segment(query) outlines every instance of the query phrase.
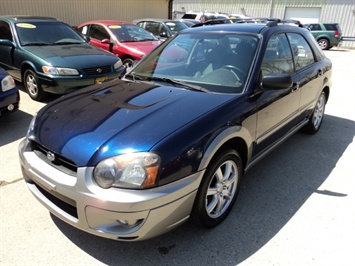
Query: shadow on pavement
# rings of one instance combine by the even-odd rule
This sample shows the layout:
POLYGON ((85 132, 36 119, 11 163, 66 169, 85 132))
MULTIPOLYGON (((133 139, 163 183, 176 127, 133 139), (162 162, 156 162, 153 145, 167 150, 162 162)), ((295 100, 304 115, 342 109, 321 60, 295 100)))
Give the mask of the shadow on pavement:
POLYGON ((1 146, 5 145, 22 138, 25 137, 27 130, 33 116, 29 114, 20 110, 18 110, 13 113, 8 114, 3 116, 0 116, 0 146, 1 146))
POLYGON ((243 261, 255 253, 276 235, 290 220, 310 196, 314 193, 322 194, 326 197, 347 197, 342 191, 329 191, 319 190, 320 185, 325 181, 349 145, 353 140, 355 132, 355 122, 337 117, 326 115, 321 130, 315 135, 311 136, 300 133, 296 134, 271 153, 245 175, 237 202, 227 219, 217 227, 210 230, 198 228, 189 222, 166 234, 156 238, 140 242, 120 242, 97 237, 86 233, 74 228, 52 215, 53 221, 66 237, 88 254, 103 263, 109 265, 169 265, 173 264, 190 265, 204 265, 208 264, 235 265, 243 261), (192 258, 190 254, 196 254, 192 258))

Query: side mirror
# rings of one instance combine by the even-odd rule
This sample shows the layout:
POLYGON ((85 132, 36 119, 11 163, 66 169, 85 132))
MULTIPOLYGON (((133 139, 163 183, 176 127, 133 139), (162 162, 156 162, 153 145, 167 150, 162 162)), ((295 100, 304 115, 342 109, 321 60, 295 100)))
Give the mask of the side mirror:
POLYGON ((9 46, 13 47, 14 45, 15 44, 11 41, 7 39, 0 39, 0 45, 7 46, 9 46))
POLYGON ((276 73, 278 74, 269 74, 263 77, 261 83, 261 87, 265 89, 284 89, 291 88, 293 83, 293 82, 292 78, 290 74, 276 73))
POLYGON ((88 36, 86 36, 82 35, 86 42, 89 43, 90 43, 91 38, 88 36))
POLYGON ((104 38, 106 39, 101 40, 101 43, 106 44, 111 44, 112 43, 108 38, 104 38))

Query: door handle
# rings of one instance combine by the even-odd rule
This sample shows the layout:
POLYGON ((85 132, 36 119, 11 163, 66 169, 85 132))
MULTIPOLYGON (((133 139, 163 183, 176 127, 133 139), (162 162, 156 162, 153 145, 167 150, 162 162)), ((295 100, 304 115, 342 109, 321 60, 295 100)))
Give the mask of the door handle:
POLYGON ((300 84, 298 81, 297 83, 293 83, 292 87, 291 92, 295 92, 299 89, 300 85, 300 84))

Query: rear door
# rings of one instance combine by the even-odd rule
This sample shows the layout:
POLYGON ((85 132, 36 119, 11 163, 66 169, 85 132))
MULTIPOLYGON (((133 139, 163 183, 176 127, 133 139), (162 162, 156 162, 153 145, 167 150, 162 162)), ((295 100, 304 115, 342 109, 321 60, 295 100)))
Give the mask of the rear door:
POLYGON ((293 33, 288 33, 287 35, 290 41, 291 46, 293 51, 293 55, 295 63, 295 69, 298 74, 300 78, 299 82, 300 90, 300 106, 299 108, 301 113, 305 113, 305 111, 309 111, 313 110, 315 102, 318 98, 319 94, 322 89, 323 83, 323 71, 321 63, 317 62, 311 47, 306 40, 301 34, 293 33))

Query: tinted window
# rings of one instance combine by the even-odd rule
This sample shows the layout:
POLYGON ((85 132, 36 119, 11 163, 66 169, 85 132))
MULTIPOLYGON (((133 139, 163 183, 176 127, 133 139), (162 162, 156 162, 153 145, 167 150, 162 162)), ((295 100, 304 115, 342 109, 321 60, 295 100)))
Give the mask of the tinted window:
POLYGON ((12 41, 13 41, 12 34, 9 26, 6 22, 0 21, 0 39, 6 39, 12 41))
POLYGON ((328 30, 335 30, 333 31, 337 30, 336 24, 324 24, 324 27, 328 30))
POLYGON ((95 39, 101 40, 106 39, 110 39, 110 36, 104 27, 100 25, 91 25, 89 32, 89 36, 95 39))
POLYGON ((265 53, 262 65, 262 74, 264 75, 272 73, 294 73, 294 68, 291 50, 287 38, 285 34, 279 34, 270 38, 265 53))
POLYGON ((311 31, 316 31, 321 30, 321 28, 319 24, 309 24, 308 27, 311 31))
POLYGON ((296 69, 297 71, 315 62, 314 56, 311 48, 307 42, 304 38, 304 37, 298 34, 292 33, 290 33, 286 35, 288 35, 291 45, 293 53, 295 64, 296 69))

